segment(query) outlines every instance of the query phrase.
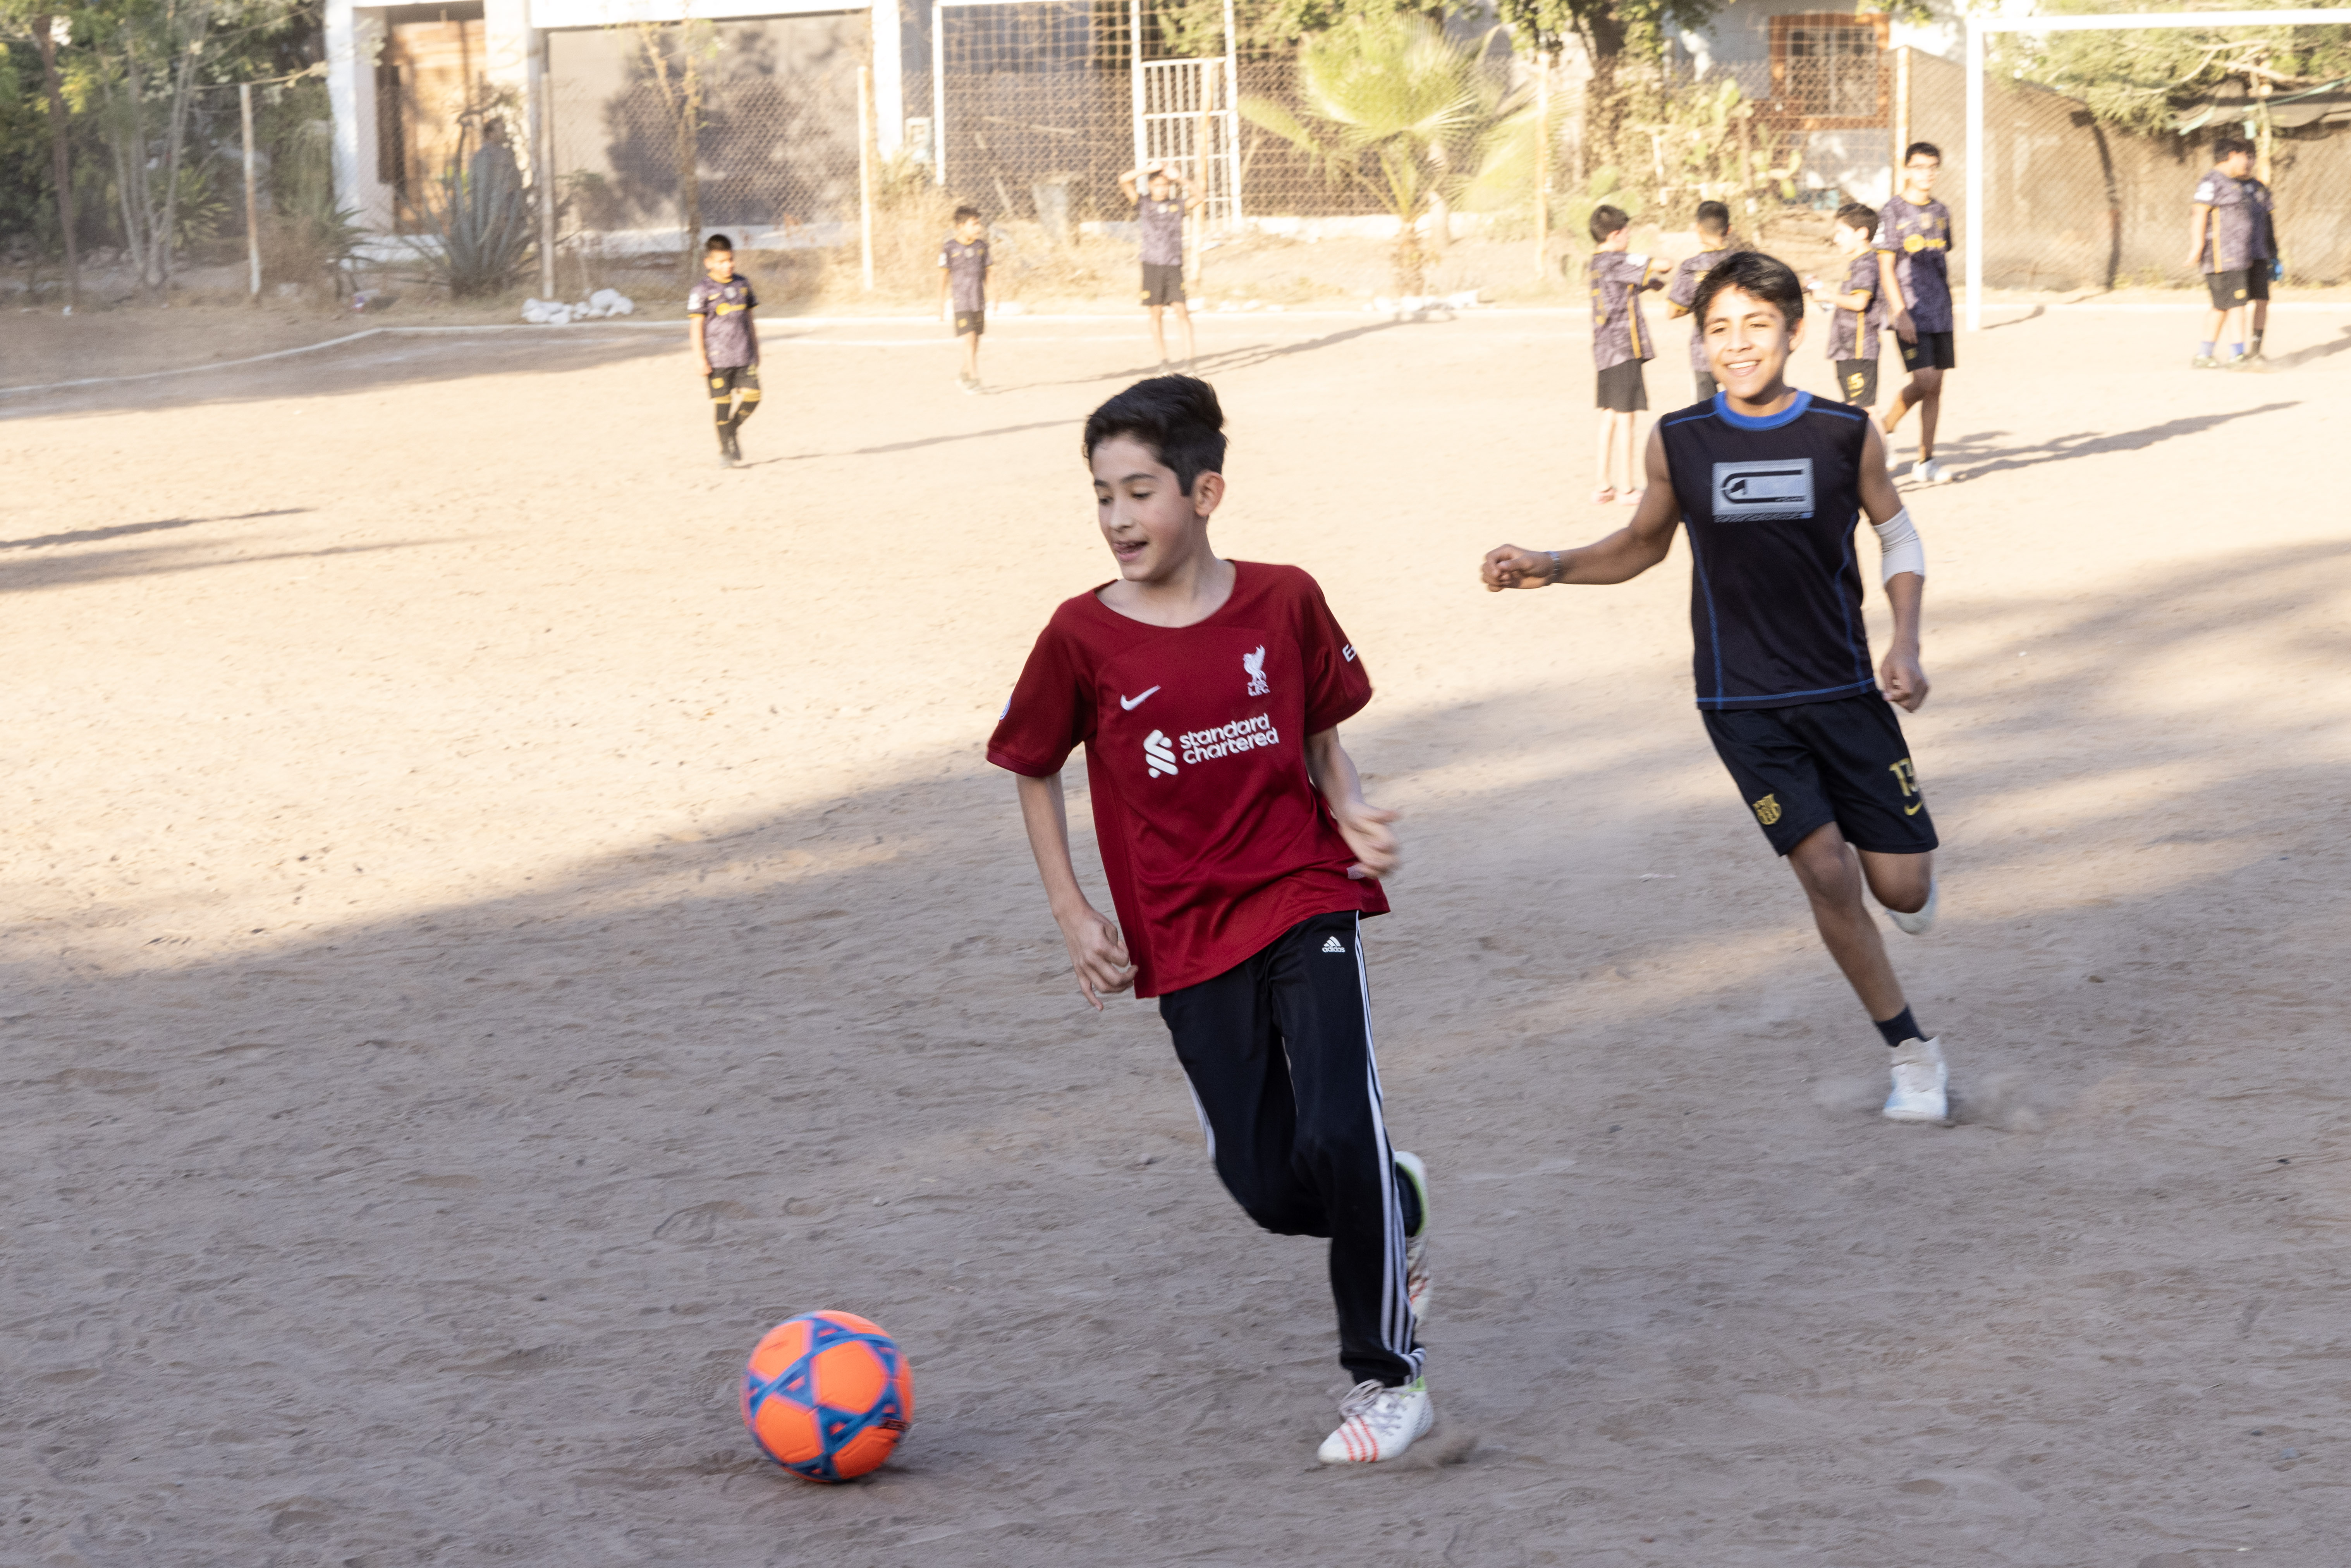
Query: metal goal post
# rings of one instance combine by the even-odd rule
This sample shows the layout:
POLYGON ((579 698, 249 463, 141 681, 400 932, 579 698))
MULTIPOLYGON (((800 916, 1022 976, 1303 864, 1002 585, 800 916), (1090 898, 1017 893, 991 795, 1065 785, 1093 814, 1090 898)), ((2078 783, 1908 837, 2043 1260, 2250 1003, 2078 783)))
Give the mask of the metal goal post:
POLYGON ((2327 8, 2008 16, 1971 16, 1968 19, 1965 49, 1965 115, 1969 153, 1966 178, 1968 217, 1966 245, 1967 285, 1966 322, 1969 331, 1981 330, 1986 156, 1985 38, 1995 33, 2279 26, 2351 26, 2351 8, 2327 8))

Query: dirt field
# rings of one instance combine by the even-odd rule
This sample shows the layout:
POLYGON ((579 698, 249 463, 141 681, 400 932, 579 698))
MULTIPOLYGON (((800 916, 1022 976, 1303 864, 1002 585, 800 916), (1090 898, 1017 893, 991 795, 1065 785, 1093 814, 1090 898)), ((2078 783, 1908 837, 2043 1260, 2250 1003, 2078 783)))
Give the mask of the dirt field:
MULTIPOLYGON (((1318 1245, 1258 1234, 1217 1186, 1156 1014, 1125 999, 1097 1019, 1075 996, 986 734, 1050 606, 1108 574, 1074 445, 1082 412, 1147 365, 1134 321, 1004 323, 987 340, 988 398, 961 397, 935 328, 772 328, 750 468, 722 473, 679 347, 646 331, 378 340, 264 366, 0 402, 12 798, 1 1032, 0 1563, 35 1564, 1351 1564, 2333 1567, 2351 1520, 2351 1092, 2343 1087, 2351 563, 2331 454, 2351 396, 2351 312, 2280 312, 2266 378, 2188 372, 2193 315, 2054 313, 1962 339, 1945 446, 1965 482, 1913 497, 1929 549, 1928 706, 1908 727, 1945 842, 1943 926, 1894 956, 1954 1061, 1962 1125, 1901 1128, 1875 1116, 1885 1054, 1709 750, 1689 701, 1686 559, 1623 588, 1488 597, 1472 570, 1491 543, 1573 544, 1617 520, 1590 507, 1590 360, 1573 317, 1222 319, 1202 332, 1236 434, 1222 549, 1315 571, 1381 688, 1348 741, 1409 835, 1395 915, 1371 927, 1374 994, 1395 1131, 1436 1173, 1437 1434, 1394 1469, 1336 1474, 1311 1464, 1341 1385, 1318 1245), (868 1484, 815 1489, 758 1458, 732 1406, 739 1359, 774 1320, 826 1305, 875 1316, 912 1354, 920 1414, 897 1461, 868 1484)), ((1685 396, 1677 334, 1649 378, 1659 408, 1685 396)))

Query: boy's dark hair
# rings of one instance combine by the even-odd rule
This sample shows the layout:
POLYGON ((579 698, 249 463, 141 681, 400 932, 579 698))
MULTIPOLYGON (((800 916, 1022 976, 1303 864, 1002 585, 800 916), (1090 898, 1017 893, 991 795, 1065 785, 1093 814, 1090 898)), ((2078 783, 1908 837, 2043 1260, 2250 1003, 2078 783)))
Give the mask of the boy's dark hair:
POLYGON ((2213 155, 2217 162, 2239 154, 2252 156, 2255 154, 2256 150, 2252 142, 2241 137, 2226 136, 2216 139, 2213 144, 2213 155))
POLYGON ((1702 333, 1712 299, 1727 289, 1734 289, 1774 306, 1792 329, 1803 318, 1803 289, 1798 276, 1782 261, 1762 253, 1750 251, 1734 254, 1708 271, 1694 293, 1692 309, 1702 333))
POLYGON ((1839 207, 1835 214, 1835 222, 1846 227, 1856 228, 1867 233, 1874 233, 1878 225, 1879 214, 1875 209, 1858 202, 1849 202, 1839 207))
POLYGON ((967 204, 958 206, 953 211, 952 223, 958 226, 968 219, 977 219, 983 215, 976 206, 967 204))
POLYGON ((1602 204, 1594 209, 1590 216, 1589 226, 1592 238, 1596 242, 1604 242, 1614 234, 1629 226, 1630 219, 1623 210, 1612 204, 1602 204))
POLYGON ((731 254, 735 248, 729 236, 723 233, 715 233, 708 237, 703 248, 705 255, 722 252, 731 254))
POLYGON ((1719 236, 1727 235, 1730 225, 1730 214, 1728 205, 1719 201, 1708 200, 1700 203, 1696 211, 1696 228, 1699 234, 1719 236))
POLYGON ((1915 157, 1923 154, 1932 157, 1939 163, 1944 156, 1938 146, 1930 142, 1921 141, 1911 143, 1906 150, 1902 160, 1906 168, 1915 157))
POLYGON ((1082 452, 1089 464, 1097 446, 1116 436, 1129 436, 1142 443, 1177 476, 1180 493, 1189 497, 1199 474, 1222 471, 1228 446, 1221 405, 1211 384, 1190 375, 1169 375, 1141 381, 1101 404, 1089 417, 1083 430, 1082 452))

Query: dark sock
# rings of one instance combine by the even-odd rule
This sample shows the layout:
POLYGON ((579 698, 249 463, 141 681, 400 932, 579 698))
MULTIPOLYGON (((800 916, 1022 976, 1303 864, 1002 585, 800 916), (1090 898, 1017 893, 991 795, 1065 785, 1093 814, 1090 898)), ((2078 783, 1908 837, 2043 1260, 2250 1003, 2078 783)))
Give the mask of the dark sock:
POLYGON ((1401 1207, 1405 1231, 1407 1237, 1416 1235, 1425 1221, 1417 1187, 1397 1168, 1394 1178, 1401 1207))
POLYGON ((759 393, 755 390, 745 392, 737 407, 732 423, 737 428, 746 422, 758 408, 759 402, 759 393))
POLYGON ((2257 355, 2262 351, 2262 340, 2265 335, 2265 329, 2253 331, 2251 337, 2251 351, 2257 355))
POLYGON ((1910 1008, 1907 1006, 1896 1018, 1884 1020, 1876 1020, 1876 1026, 1889 1049, 1898 1049, 1909 1040, 1926 1038, 1917 1024, 1910 1008))

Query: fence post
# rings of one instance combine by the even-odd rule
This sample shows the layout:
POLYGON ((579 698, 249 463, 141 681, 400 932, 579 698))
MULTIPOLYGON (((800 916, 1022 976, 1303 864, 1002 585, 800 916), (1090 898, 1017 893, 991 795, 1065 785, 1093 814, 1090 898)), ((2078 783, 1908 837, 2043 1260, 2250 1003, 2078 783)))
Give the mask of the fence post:
POLYGON ((1145 165, 1147 159, 1144 124, 1145 113, 1141 0, 1130 0, 1129 10, 1131 36, 1130 64, 1134 167, 1140 170, 1145 165))
POLYGON ((1912 49, 1908 45, 1896 50, 1894 108, 1890 157, 1891 182, 1888 193, 1899 192, 1905 151, 1910 141, 1911 110, 1912 49))
POLYGON ((858 88, 858 133, 859 142, 861 256, 863 289, 870 292, 875 287, 872 240, 873 156, 872 70, 870 66, 860 66, 858 88))
POLYGON ((1546 276, 1549 227, 1551 73, 1549 58, 1541 50, 1538 41, 1534 200, 1535 211, 1535 273, 1539 278, 1546 276))
POLYGON ((947 131, 946 112, 946 81, 944 37, 944 5, 935 0, 932 10, 934 110, 932 134, 932 158, 937 184, 944 190, 947 183, 945 158, 947 131))
POLYGON ((1968 162, 1966 183, 1967 329, 1972 333, 1981 329, 1982 275, 1983 195, 1989 152, 1985 141, 1984 68, 1984 38, 1982 22, 1971 17, 1968 20, 1966 40, 1966 126, 1968 162))
POLYGON ((1223 62, 1227 109, 1231 116, 1231 131, 1227 150, 1229 167, 1229 193, 1228 232, 1238 234, 1243 216, 1240 175, 1242 162, 1240 149, 1241 121, 1238 99, 1237 43, 1234 0, 1224 0, 1225 56, 1223 62))
POLYGON ((557 237, 555 151, 550 34, 545 29, 538 30, 530 60, 532 74, 530 101, 536 185, 538 198, 540 292, 549 300, 557 297, 556 257, 557 237))
POLYGON ((254 303, 259 303, 262 282, 262 266, 258 230, 258 209, 251 82, 240 82, 238 86, 243 146, 243 179, 248 241, 249 294, 254 303))

